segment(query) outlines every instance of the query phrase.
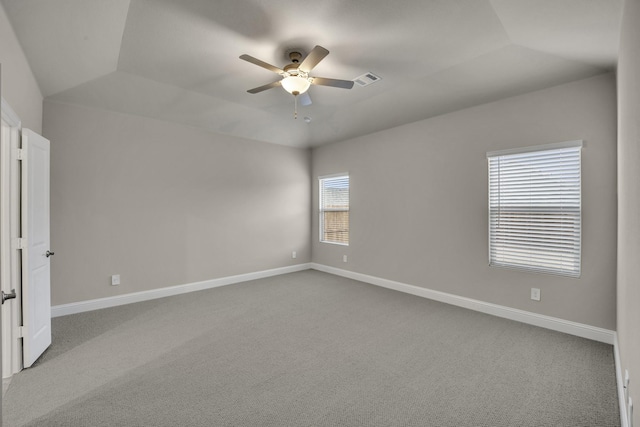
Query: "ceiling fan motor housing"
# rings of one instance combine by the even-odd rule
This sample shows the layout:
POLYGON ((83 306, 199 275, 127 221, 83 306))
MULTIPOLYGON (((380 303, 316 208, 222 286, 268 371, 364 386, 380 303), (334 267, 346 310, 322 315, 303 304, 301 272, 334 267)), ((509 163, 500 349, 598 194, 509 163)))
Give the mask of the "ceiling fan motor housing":
POLYGON ((292 76, 302 74, 302 72, 298 69, 298 65, 297 63, 287 64, 284 68, 285 73, 292 76))

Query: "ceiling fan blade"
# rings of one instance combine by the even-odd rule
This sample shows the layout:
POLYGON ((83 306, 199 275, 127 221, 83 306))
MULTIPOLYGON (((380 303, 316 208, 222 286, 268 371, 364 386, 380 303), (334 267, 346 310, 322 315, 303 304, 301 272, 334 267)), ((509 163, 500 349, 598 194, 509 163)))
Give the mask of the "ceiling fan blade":
POLYGON ((248 90, 247 91, 248 93, 255 94, 266 90, 272 88, 276 87, 281 86, 281 80, 279 80, 274 82, 258 87, 248 90))
POLYGON ((309 53, 302 62, 298 68, 300 70, 304 72, 308 73, 325 57, 329 54, 328 50, 318 45, 317 44, 309 53))
POLYGON ((312 102, 309 94, 308 91, 300 95, 299 96, 300 105, 304 106, 308 106, 312 104, 312 102))
POLYGON ((347 89, 351 89, 355 83, 352 81, 327 78, 319 77, 313 77, 311 83, 315 85, 329 86, 334 87, 347 89))
POLYGON ((268 70, 279 74, 284 73, 284 70, 281 69, 265 62, 246 54, 242 54, 239 58, 254 64, 262 67, 268 70))

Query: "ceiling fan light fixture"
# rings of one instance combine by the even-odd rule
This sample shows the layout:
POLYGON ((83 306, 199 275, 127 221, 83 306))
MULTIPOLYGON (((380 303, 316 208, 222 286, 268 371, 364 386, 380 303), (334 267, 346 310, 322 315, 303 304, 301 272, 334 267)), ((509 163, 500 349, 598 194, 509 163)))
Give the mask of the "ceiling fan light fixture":
MULTIPOLYGON (((279 86, 283 87, 286 91, 294 96, 294 117, 297 117, 297 107, 298 95, 304 95, 308 90, 311 84, 315 85, 349 89, 353 88, 354 82, 350 80, 343 80, 311 76, 309 74, 330 52, 321 46, 316 45, 304 58, 300 51, 294 50, 287 53, 291 63, 279 68, 263 61, 246 54, 241 55, 240 59, 247 61, 282 76, 280 80, 248 90, 248 93, 255 94, 279 86)), ((301 98, 301 104, 306 106, 311 104, 310 96, 306 95, 301 98)))
POLYGON ((288 92, 293 95, 299 95, 305 93, 309 88, 311 83, 310 83, 309 79, 298 75, 291 75, 284 78, 281 82, 282 87, 288 92))

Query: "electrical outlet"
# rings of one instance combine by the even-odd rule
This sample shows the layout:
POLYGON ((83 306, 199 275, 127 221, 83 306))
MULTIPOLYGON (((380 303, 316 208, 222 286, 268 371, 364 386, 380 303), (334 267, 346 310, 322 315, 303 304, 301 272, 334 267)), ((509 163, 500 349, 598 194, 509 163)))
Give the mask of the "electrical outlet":
POLYGON ((541 297, 541 292, 539 288, 531 288, 531 299, 536 301, 540 301, 541 297))
POLYGON ((292 251, 292 259, 296 259, 297 258, 297 254, 296 251, 292 251))
POLYGON ((345 263, 349 262, 346 260, 348 260, 347 255, 343 255, 343 262, 345 263))
POLYGON ((114 286, 120 285, 120 275, 118 274, 111 276, 111 285, 114 286))

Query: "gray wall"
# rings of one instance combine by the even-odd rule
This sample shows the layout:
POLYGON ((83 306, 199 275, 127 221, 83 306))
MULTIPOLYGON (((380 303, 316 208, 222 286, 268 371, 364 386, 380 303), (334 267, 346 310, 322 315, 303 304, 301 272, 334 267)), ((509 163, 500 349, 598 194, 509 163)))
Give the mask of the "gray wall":
MULTIPOLYGON (((619 212, 618 237, 618 335, 622 369, 628 368, 631 376, 630 389, 631 396, 636 402, 640 402, 640 310, 638 306, 640 302, 640 166, 640 0, 626 0, 622 25, 618 72, 618 113, 619 117, 618 138, 618 206, 619 212)), ((634 425, 640 425, 640 410, 635 409, 634 425)))
POLYGON ((313 209, 312 257, 313 262, 493 303, 614 330, 616 323, 616 99, 614 75, 606 74, 421 121, 343 142, 315 148, 312 153, 313 209), (583 160, 583 245, 581 278, 575 279, 487 266, 487 151, 544 144, 577 139, 584 139, 583 160), (349 171, 351 194, 351 234, 349 247, 318 243, 318 210, 317 176, 349 171), (542 298, 540 302, 530 300, 530 287, 540 287, 542 298), (341 262, 343 254, 348 255, 348 263, 341 262))
POLYGON ((4 6, 0 2, 0 60, 2 77, 1 82, 1 94, 20 118, 23 126, 40 133, 42 125, 42 104, 43 98, 30 67, 4 10, 4 6))
POLYGON ((253 142, 214 134, 179 125, 132 116, 45 101, 43 132, 51 141, 51 245, 56 254, 52 264, 52 304, 56 305, 194 282, 309 262, 310 198, 310 151, 276 145, 253 142), (110 286, 111 274, 121 274, 122 285, 110 286), (292 250, 297 250, 298 259, 291 259, 292 250))

